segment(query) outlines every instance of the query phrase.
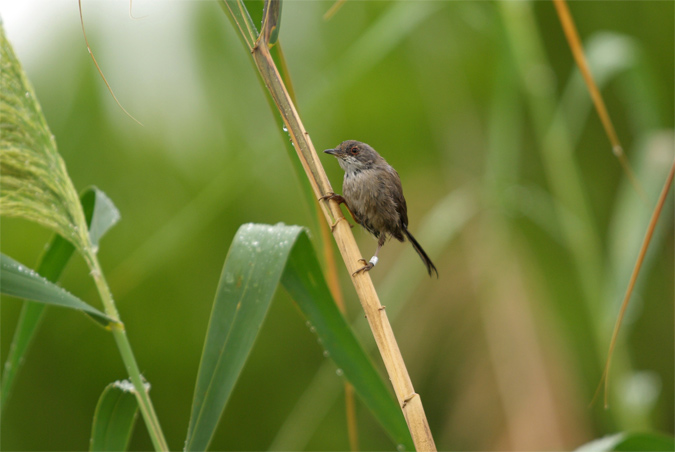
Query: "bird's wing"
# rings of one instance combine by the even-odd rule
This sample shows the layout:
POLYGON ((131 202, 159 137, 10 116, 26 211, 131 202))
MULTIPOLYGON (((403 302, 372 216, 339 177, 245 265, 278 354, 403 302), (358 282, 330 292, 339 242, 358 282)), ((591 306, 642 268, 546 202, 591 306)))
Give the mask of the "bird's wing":
POLYGON ((393 182, 393 187, 392 194, 394 198, 397 212, 399 215, 401 222, 407 230, 408 223, 407 208, 406 201, 404 197, 401 183, 399 175, 394 168, 390 166, 389 169, 395 177, 391 178, 393 182))

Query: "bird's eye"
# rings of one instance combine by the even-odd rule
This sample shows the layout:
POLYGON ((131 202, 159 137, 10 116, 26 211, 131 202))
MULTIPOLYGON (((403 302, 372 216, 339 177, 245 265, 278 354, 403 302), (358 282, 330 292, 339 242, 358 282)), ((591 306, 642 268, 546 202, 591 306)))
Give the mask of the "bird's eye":
POLYGON ((354 146, 350 149, 350 153, 353 155, 357 155, 359 153, 359 149, 358 146, 354 146))

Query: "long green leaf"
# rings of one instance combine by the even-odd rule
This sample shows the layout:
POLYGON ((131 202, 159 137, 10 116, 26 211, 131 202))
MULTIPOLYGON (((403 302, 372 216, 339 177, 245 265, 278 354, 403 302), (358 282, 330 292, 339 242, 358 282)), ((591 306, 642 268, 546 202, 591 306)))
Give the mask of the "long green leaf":
POLYGON ((197 379, 185 450, 204 450, 208 447, 225 406, 261 326, 278 283, 295 238, 303 230, 299 227, 281 226, 270 227, 248 224, 240 227, 229 250, 217 289, 197 379))
POLYGON ((50 282, 31 269, 5 255, 0 253, 0 293, 37 302, 69 308, 84 312, 103 325, 107 325, 114 321, 102 312, 84 302, 55 284, 50 282))
MULTIPOLYGON (((0 410, 4 409, 12 389, 17 374, 25 358, 26 353, 43 315, 46 305, 39 302, 25 301, 22 308, 7 359, 5 363, 0 392, 0 410)), ((95 187, 88 187, 81 195, 80 199, 90 231, 89 234, 92 242, 97 248, 99 239, 119 220, 119 213, 113 203, 102 191, 95 187)), ((55 233, 37 267, 37 273, 53 283, 57 282, 75 250, 73 244, 55 233)))
POLYGON ((94 452, 105 451, 122 451, 127 449, 128 445, 138 412, 138 405, 132 382, 125 380, 109 384, 104 390, 99 400, 95 411, 90 442, 90 451, 94 452))
POLYGON ((327 352, 364 401, 394 440, 412 450, 412 444, 405 421, 391 393, 334 304, 305 230, 297 226, 278 225, 274 226, 246 224, 236 234, 226 259, 215 299, 197 380, 185 450, 204 450, 208 447, 235 383, 253 346, 276 288, 281 281, 297 302, 309 322, 313 325, 327 352))
POLYGON ((366 404, 395 442, 408 450, 414 450, 413 442, 402 413, 389 390, 334 302, 327 285, 320 270, 320 266, 307 234, 302 234, 297 238, 293 251, 290 256, 281 280, 284 287, 298 304, 301 310, 316 332, 323 347, 338 367, 338 374, 343 375, 348 379, 361 399, 366 404))

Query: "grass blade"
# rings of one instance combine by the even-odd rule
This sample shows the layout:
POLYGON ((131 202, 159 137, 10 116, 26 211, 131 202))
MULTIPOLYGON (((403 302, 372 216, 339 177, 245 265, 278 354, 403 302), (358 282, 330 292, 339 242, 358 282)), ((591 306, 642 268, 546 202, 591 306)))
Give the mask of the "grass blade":
POLYGON ((629 282, 621 306, 612 335, 603 373, 600 384, 604 381, 604 402, 605 408, 608 408, 609 376, 613 352, 615 347, 619 331, 634 288, 657 223, 661 214, 664 204, 671 187, 675 173, 675 161, 671 168, 656 206, 653 212, 629 282))
POLYGON ((107 325, 115 321, 102 312, 84 302, 60 287, 50 282, 35 272, 4 254, 0 254, 0 292, 7 295, 53 305, 70 308, 84 312, 103 325, 107 325))
POLYGON ((646 203, 647 198, 628 161, 618 137, 601 94, 591 72, 573 19, 570 13, 569 8, 565 0, 553 0, 554 5, 562 25, 563 30, 577 65, 583 77, 595 107, 612 147, 612 151, 619 161, 627 177, 638 193, 646 203))
POLYGON ((576 452, 594 452, 633 451, 670 451, 675 450, 675 440, 673 437, 655 433, 628 433, 623 432, 597 439, 585 444, 577 449, 576 452))
POLYGON ((409 450, 414 450, 411 436, 402 413, 388 388, 332 299, 327 285, 320 270, 320 266, 310 242, 306 234, 302 234, 297 239, 292 253, 289 258, 281 280, 284 287, 298 304, 301 310, 316 332, 322 345, 338 367, 338 374, 344 375, 350 382, 361 399, 369 408, 395 442, 409 450))
MULTIPOLYGON (((0 391, 0 411, 4 408, 17 374, 24 360, 28 348, 36 332, 46 305, 38 302, 26 301, 23 305, 9 352, 9 355, 5 363, 0 391)), ((80 198, 90 232, 90 237, 96 248, 100 239, 119 219, 119 213, 113 203, 102 191, 95 187, 89 187, 82 194, 80 198)), ((75 249, 73 245, 58 234, 54 234, 37 268, 37 272, 50 282, 57 282, 70 259, 75 249)))
POLYGON ((95 411, 90 442, 90 451, 120 451, 127 450, 128 445, 138 412, 138 405, 134 390, 133 384, 126 380, 113 382, 105 388, 99 400, 95 411))
POLYGON ((214 302, 196 384, 185 450, 204 450, 208 447, 229 397, 257 336, 293 245, 302 228, 295 226, 269 226, 248 224, 240 227, 228 252, 214 302))
POLYGON ((247 224, 239 229, 228 253, 217 291, 199 371, 185 450, 204 450, 208 447, 227 402, 263 322, 273 295, 280 281, 295 299, 306 317, 313 325, 326 350, 392 438, 410 450, 412 443, 404 418, 391 393, 333 302, 308 236, 301 227, 281 225, 273 226, 247 224))
POLYGON ((120 213, 109 197, 102 191, 96 187, 88 187, 82 194, 80 198, 89 229, 89 234, 90 240, 94 248, 98 248, 100 238, 113 226, 120 220, 120 213))

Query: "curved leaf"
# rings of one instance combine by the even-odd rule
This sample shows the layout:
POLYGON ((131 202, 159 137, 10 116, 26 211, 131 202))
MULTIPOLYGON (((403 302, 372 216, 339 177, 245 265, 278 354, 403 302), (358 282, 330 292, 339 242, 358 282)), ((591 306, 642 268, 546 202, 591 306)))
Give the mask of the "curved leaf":
POLYGON ((50 282, 35 272, 9 257, 0 253, 0 293, 16 297, 48 304, 79 310, 89 315, 95 320, 102 324, 107 325, 114 321, 102 312, 84 302, 60 287, 50 282))
POLYGON ((350 382, 361 399, 365 403, 397 445, 401 445, 407 450, 414 450, 411 436, 402 413, 388 388, 334 302, 320 269, 321 268, 307 234, 302 234, 297 238, 293 251, 290 256, 281 280, 284 287, 298 304, 302 312, 318 335, 320 343, 338 367, 338 375, 344 375, 350 382))
POLYGON ((205 450, 209 445, 232 390, 250 352, 277 286, 280 281, 297 302, 304 315, 313 326, 328 354, 390 435, 396 442, 411 450, 412 444, 404 418, 392 394, 333 302, 307 234, 302 227, 281 225, 273 226, 246 224, 239 229, 228 252, 215 299, 197 380, 185 450, 205 450))
POLYGON ((586 444, 576 449, 576 452, 599 452, 622 451, 628 452, 633 451, 671 451, 675 450, 675 438, 661 434, 655 433, 630 433, 622 432, 616 434, 597 439, 586 444))
POLYGON ((98 402, 94 416, 90 444, 90 451, 122 451, 127 449, 128 445, 138 412, 138 405, 134 390, 133 384, 127 380, 110 383, 104 390, 98 402))
MULTIPOLYGON (((25 355, 42 317, 46 305, 39 302, 25 301, 22 308, 7 359, 5 363, 0 392, 0 410, 4 408, 7 401, 17 374, 24 360, 25 355)), ((119 220, 119 212, 109 198, 100 190, 96 187, 89 187, 81 194, 80 199, 90 231, 89 235, 93 245, 97 247, 99 239, 119 220)), ((36 272, 51 282, 57 282, 70 259, 75 249, 72 243, 55 233, 45 252, 42 256, 36 272)))
POLYGON ((217 289, 197 379, 185 450, 205 450, 212 438, 225 406, 261 326, 294 242, 302 228, 282 225, 270 226, 247 224, 240 227, 229 250, 217 289))
POLYGON ((92 246, 97 250, 100 238, 113 226, 120 220, 120 215, 119 211, 110 198, 102 191, 94 186, 93 186, 88 188, 81 194, 80 199, 85 215, 89 231, 89 236, 92 246))

